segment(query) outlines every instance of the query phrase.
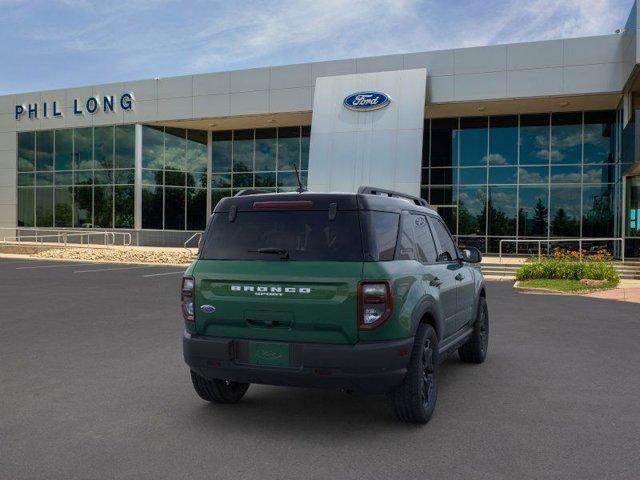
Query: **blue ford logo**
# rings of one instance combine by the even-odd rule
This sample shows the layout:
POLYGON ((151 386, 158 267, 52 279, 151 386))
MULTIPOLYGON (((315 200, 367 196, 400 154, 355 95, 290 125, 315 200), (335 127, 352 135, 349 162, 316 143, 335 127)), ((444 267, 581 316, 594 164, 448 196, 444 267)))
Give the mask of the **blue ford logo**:
POLYGON ((205 304, 200 307, 200 310, 204 313, 210 314, 215 312, 216 308, 215 307, 211 305, 205 304))
POLYGON ((357 92, 347 96, 343 101, 344 106, 350 110, 361 111, 368 111, 377 110, 386 107, 390 102, 390 98, 384 93, 373 91, 365 91, 361 92, 357 92))

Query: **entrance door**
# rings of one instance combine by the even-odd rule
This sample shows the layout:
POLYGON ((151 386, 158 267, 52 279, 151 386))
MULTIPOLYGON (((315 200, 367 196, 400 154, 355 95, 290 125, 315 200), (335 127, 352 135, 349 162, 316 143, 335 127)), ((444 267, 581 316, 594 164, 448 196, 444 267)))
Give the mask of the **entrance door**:
POLYGON ((625 187, 625 206, 623 218, 624 226, 623 231, 624 231, 626 251, 625 253, 627 257, 640 257, 640 175, 625 177, 624 181, 625 187))

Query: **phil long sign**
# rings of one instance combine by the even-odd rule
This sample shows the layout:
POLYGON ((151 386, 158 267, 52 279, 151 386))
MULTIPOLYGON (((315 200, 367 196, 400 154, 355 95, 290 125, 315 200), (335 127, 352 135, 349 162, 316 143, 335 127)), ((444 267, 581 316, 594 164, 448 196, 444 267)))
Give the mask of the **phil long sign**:
MULTIPOLYGON (((71 112, 75 115, 93 114, 97 113, 101 110, 106 113, 112 113, 117 110, 128 111, 133 109, 134 98, 132 93, 125 93, 117 97, 113 95, 96 96, 92 96, 86 99, 73 99, 71 112)), ((18 121, 24 118, 34 119, 41 118, 50 118, 63 117, 63 109, 61 104, 57 101, 22 104, 15 105, 15 119, 18 121)))

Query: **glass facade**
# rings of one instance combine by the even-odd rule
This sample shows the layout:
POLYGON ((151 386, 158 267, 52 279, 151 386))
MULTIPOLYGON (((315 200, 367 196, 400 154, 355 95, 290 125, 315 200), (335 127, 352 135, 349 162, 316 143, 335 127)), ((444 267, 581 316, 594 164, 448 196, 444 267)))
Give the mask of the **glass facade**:
MULTIPOLYGON (((461 244, 476 246, 485 252, 498 252, 500 239, 540 239, 619 236, 616 207, 620 202, 618 185, 621 178, 616 135, 616 112, 604 111, 438 119, 426 120, 421 195, 435 206, 461 244)), ((504 251, 516 251, 515 244, 504 243, 504 251)), ((526 251, 531 245, 521 244, 520 249, 526 251)))
POLYGON ((37 227, 61 227, 134 228, 135 125, 112 126, 82 128, 19 133, 17 166, 18 226, 37 227))
MULTIPOLYGON (((616 127, 616 112, 606 111, 432 119, 425 122, 421 195, 435 206, 461 244, 474 245, 486 252, 497 252, 500 239, 540 239, 594 237, 618 237, 622 232, 622 197, 619 137, 616 127)), ((204 230, 209 213, 219 200, 249 187, 274 192, 296 190, 296 167, 305 186, 307 182, 310 126, 280 127, 209 132, 197 130, 141 125, 140 218, 142 229, 175 230, 204 230)), ((18 226, 46 227, 135 228, 136 126, 122 125, 19 133, 17 160, 18 226)), ((637 236, 637 222, 632 225, 635 209, 627 208, 626 235, 637 236)), ((635 197, 636 183, 627 183, 628 198, 635 197)), ((505 244, 505 252, 518 251, 514 244, 505 244)))
POLYGON ((206 227, 207 213, 207 131, 191 130, 164 127, 142 126, 142 228, 149 229, 184 230, 202 230, 206 227))
POLYGON ((264 191, 294 191, 297 186, 295 168, 299 171, 301 181, 306 187, 309 153, 310 126, 297 126, 295 127, 285 127, 212 132, 212 176, 211 181, 212 209, 223 198, 234 194, 243 189, 254 188, 264 191))

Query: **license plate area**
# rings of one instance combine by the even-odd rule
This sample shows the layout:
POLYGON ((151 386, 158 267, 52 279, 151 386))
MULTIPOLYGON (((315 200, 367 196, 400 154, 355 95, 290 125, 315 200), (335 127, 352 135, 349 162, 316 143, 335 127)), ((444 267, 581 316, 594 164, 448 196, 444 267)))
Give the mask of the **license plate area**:
POLYGON ((268 366, 289 367, 290 365, 290 345, 286 343, 252 342, 248 342, 248 363, 254 365, 268 366))

